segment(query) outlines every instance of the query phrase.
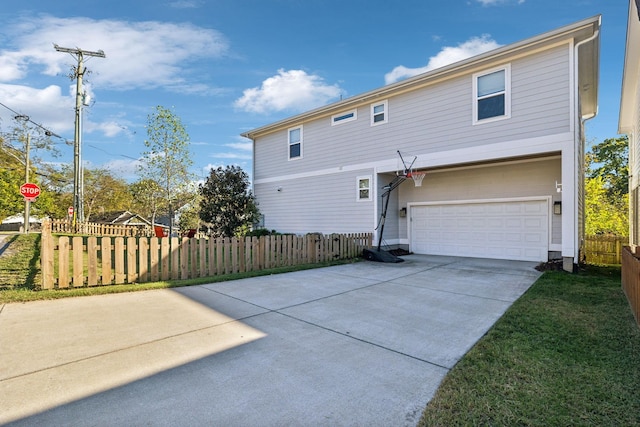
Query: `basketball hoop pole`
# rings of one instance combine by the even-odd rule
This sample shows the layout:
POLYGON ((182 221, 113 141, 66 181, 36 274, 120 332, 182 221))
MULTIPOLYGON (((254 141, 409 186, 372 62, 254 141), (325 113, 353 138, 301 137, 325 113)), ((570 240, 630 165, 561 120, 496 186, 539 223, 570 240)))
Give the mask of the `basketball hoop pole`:
POLYGON ((404 260, 386 251, 382 251, 381 248, 387 212, 391 193, 395 189, 411 175, 411 170, 417 158, 415 156, 408 166, 399 150, 396 151, 402 163, 403 168, 402 173, 397 172, 392 182, 382 188, 384 192, 381 197, 384 205, 377 229, 379 228, 378 244, 376 249, 363 249, 363 257, 368 260, 382 262, 393 262, 395 263, 404 261, 404 260))

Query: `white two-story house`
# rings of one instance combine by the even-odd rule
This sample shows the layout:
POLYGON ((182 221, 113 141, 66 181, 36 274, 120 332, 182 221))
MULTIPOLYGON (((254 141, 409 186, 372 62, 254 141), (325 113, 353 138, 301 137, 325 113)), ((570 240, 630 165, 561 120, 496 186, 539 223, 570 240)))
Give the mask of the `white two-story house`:
POLYGON ((414 169, 427 173, 420 187, 407 179, 390 196, 384 232, 384 244, 406 248, 414 253, 538 261, 563 258, 564 269, 571 270, 579 260, 584 228, 583 205, 584 123, 597 114, 600 16, 596 16, 417 76, 243 133, 253 141, 253 187, 266 228, 291 233, 375 232, 383 209, 380 195, 398 172, 398 150, 407 158, 415 158, 414 169))

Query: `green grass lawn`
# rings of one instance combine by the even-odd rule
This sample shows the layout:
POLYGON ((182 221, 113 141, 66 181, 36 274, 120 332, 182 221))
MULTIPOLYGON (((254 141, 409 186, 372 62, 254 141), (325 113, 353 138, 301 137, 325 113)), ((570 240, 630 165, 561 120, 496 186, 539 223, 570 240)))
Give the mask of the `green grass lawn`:
POLYGON ((6 242, 8 246, 4 255, 0 257, 0 292, 6 290, 29 291, 33 291, 40 282, 40 234, 14 234, 7 236, 6 242))
POLYGON ((419 426, 489 425, 494 426, 640 426, 640 333, 621 288, 620 268, 589 266, 579 273, 546 272, 505 314, 463 359, 448 374, 432 401, 427 405, 419 426))

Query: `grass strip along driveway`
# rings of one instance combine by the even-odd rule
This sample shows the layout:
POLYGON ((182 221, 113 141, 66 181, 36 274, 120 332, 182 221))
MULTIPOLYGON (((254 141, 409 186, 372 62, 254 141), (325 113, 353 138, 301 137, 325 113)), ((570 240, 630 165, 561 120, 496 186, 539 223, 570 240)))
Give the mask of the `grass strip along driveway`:
POLYGON ((419 426, 486 425, 592 426, 615 425, 640 426, 640 333, 621 288, 620 268, 589 266, 579 273, 546 272, 505 314, 494 326, 449 373, 423 414, 419 426))

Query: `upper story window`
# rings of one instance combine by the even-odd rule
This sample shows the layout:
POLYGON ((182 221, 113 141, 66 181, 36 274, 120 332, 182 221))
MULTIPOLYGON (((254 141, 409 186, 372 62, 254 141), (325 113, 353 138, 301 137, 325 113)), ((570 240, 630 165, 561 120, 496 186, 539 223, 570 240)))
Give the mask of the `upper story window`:
POLYGON ((303 157, 302 156, 303 130, 302 126, 288 129, 288 155, 290 160, 303 157))
POLYGON ((357 110, 354 109, 354 110, 337 114, 332 116, 331 121, 332 126, 335 125, 344 123, 356 120, 357 118, 357 110))
POLYGON ((358 176, 357 179, 357 201, 368 201, 372 200, 371 193, 371 176, 358 176))
POLYGON ((387 123, 388 119, 388 103, 386 100, 378 103, 371 104, 371 126, 379 125, 382 124, 387 123))
POLYGON ((474 105, 473 112, 474 116, 473 121, 474 124, 487 121, 492 121, 509 118, 511 113, 510 109, 511 105, 510 94, 510 66, 492 70, 488 72, 476 74, 473 77, 474 105))

